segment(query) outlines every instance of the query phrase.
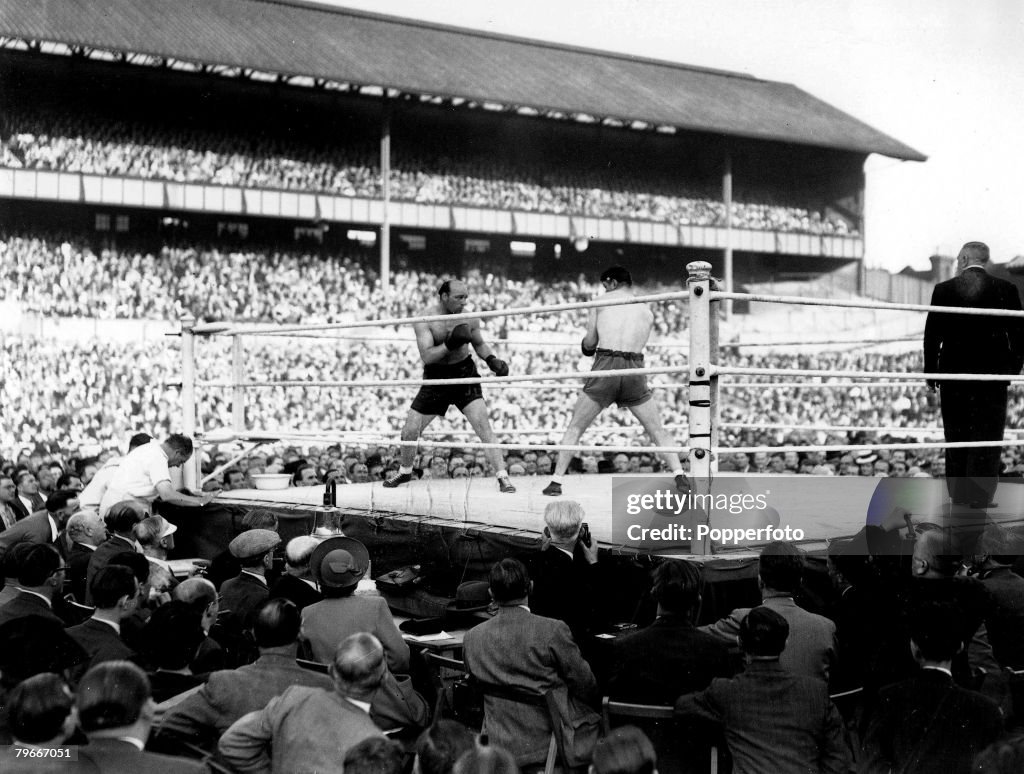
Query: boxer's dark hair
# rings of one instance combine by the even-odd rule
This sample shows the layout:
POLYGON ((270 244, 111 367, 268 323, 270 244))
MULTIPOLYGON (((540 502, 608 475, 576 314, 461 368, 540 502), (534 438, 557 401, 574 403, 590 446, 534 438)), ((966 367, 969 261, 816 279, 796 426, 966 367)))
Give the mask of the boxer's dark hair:
POLYGON ((438 293, 439 297, 446 294, 450 295, 451 291, 450 288, 451 280, 446 280, 438 287, 438 293))

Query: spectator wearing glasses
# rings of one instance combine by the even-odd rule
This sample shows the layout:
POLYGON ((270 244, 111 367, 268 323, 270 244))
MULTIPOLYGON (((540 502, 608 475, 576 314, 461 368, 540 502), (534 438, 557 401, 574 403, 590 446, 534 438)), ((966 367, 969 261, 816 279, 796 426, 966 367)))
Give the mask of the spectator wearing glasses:
POLYGON ((0 519, 5 530, 13 526, 20 520, 28 516, 28 512, 17 496, 17 487, 12 477, 5 475, 0 475, 0 519))

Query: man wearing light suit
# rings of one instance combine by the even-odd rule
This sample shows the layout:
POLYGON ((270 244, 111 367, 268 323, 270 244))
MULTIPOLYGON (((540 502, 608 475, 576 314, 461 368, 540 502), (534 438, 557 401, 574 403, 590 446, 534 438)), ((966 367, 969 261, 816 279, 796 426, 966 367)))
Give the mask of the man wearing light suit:
POLYGON ((218 746, 220 753, 236 771, 253 773, 339 771, 347 750, 365 739, 384 735, 370 717, 370 702, 387 670, 383 647, 377 638, 367 633, 358 633, 347 638, 337 647, 330 669, 333 686, 330 690, 300 686, 290 687, 280 696, 274 698, 261 710, 247 714, 232 725, 221 738, 218 746))
MULTIPOLYGON (((260 655, 256 662, 236 669, 213 672, 205 685, 179 703, 165 717, 155 734, 162 745, 173 746, 174 739, 179 738, 205 746, 214 741, 243 715, 263 708, 270 700, 294 685, 333 690, 332 681, 328 676, 299 666, 296 662, 297 643, 300 627, 299 609, 287 599, 272 599, 263 604, 255 617, 254 632, 260 655)), ((371 719, 383 729, 424 724, 428 713, 425 701, 408 686, 409 680, 405 678, 406 692, 399 691, 395 677, 388 672, 383 679, 381 688, 371 701, 371 719)))
MULTIPOLYGON (((924 334, 924 369, 926 373, 1019 374, 1024 363, 1024 319, 929 312, 924 334)), ((929 389, 939 388, 945 441, 1002 441, 1006 421, 1008 381, 977 382, 928 380, 929 389)), ((989 248, 981 242, 967 242, 957 257, 957 276, 935 286, 930 305, 965 308, 1021 310, 1021 301, 1016 286, 988 274, 989 248)), ((1000 447, 947 449, 945 453, 947 486, 953 503, 977 509, 988 507, 997 484, 1000 470, 1000 447)))
MULTIPOLYGON (((512 687, 539 694, 553 693, 565 744, 566 764, 577 766, 589 761, 597 738, 599 716, 590 708, 598 699, 596 680, 588 664, 583 659, 566 623, 532 614, 527 606, 530 582, 526 567, 516 559, 504 559, 493 566, 489 575, 490 593, 499 606, 498 616, 471 629, 464 638, 464 656, 467 669, 474 678, 488 685, 512 687)), ((520 765, 544 762, 551 732, 548 709, 488 696, 485 700, 484 730, 494 744, 512 752, 520 765)))

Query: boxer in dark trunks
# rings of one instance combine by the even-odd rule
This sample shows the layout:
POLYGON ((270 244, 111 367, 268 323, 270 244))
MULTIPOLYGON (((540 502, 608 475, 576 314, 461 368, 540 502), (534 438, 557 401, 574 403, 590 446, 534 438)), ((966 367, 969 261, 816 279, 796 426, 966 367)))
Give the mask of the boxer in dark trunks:
MULTIPOLYGON (((506 376, 509 371, 507 363, 497 357, 483 339, 479 319, 460 321, 433 321, 414 324, 418 347, 424 366, 424 379, 452 379, 479 376, 469 349, 471 345, 479 357, 484 360, 495 375, 506 376)), ((453 403, 466 417, 482 442, 496 443, 489 421, 486 404, 479 384, 463 385, 423 385, 412 402, 401 436, 403 441, 417 441, 435 417, 444 415, 453 403)), ((439 289, 439 301, 423 311, 422 315, 427 316, 462 313, 468 297, 468 290, 464 283, 454 280, 444 282, 439 289)), ((393 488, 413 480, 412 466, 416 448, 410 445, 401 447, 399 472, 383 482, 385 487, 393 488)), ((485 452, 496 472, 500 492, 515 493, 515 488, 510 482, 500 450, 488 448, 485 452)))
MULTIPOLYGON (((582 342, 583 355, 596 357, 591 372, 644 367, 643 351, 653 327, 653 314, 647 304, 627 304, 590 309, 586 334, 582 342)), ((674 439, 663 427, 658 406, 653 399, 644 374, 587 379, 579 396, 569 425, 560 443, 564 445, 577 445, 583 433, 604 409, 613 403, 630 410, 649 434, 655 446, 674 446, 674 439)), ((635 296, 630 273, 624 267, 614 266, 604 271, 601 276, 608 298, 621 297, 625 300, 635 296)), ((574 453, 562 450, 559 455, 552 480, 543 491, 544 495, 557 496, 562 494, 562 479, 574 453)), ((676 487, 681 492, 690 492, 690 484, 683 471, 678 454, 662 453, 661 457, 675 478, 676 487)))

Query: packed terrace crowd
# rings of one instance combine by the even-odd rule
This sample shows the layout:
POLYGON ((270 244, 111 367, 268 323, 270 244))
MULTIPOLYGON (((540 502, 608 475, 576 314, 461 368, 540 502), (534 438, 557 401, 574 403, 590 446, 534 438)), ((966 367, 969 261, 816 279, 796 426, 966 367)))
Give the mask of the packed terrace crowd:
MULTIPOLYGON (((376 271, 356 256, 325 256, 315 252, 163 246, 159 249, 94 249, 84 241, 34 236, 9 236, 0 240, 0 298, 20 302, 26 311, 64 317, 178 319, 185 310, 199 319, 291 323, 314 323, 417 315, 435 294, 441 278, 429 272, 410 270, 393 271, 391 297, 384 299, 376 271)), ((601 291, 600 285, 583 280, 542 283, 535 280, 520 281, 476 272, 465 278, 476 309, 495 309, 590 300, 601 291)), ((572 323, 564 314, 511 316, 501 322, 505 330, 559 330, 572 323)), ((686 312, 684 301, 656 305, 655 334, 666 335, 682 331, 686 312)), ((678 290, 674 288, 651 288, 652 292, 678 290)))
MULTIPOLYGON (((63 111, 13 109, 5 115, 5 134, 0 139, 0 164, 8 167, 125 176, 173 181, 326 193, 352 197, 381 198, 381 182, 372 142, 356 138, 343 142, 275 138, 250 132, 233 137, 222 129, 160 128, 157 124, 63 111)), ((495 160, 492 154, 472 155, 470 151, 428 150, 396 143, 391 176, 391 196, 396 200, 510 210, 665 222, 678 225, 723 226, 726 214, 724 204, 705 191, 680 196, 681 181, 605 168, 572 170, 570 160, 560 160, 558 174, 543 166, 515 165, 495 160)), ((732 204, 733 227, 790 232, 845 235, 857 233, 844 219, 790 204, 757 200, 732 204)))

